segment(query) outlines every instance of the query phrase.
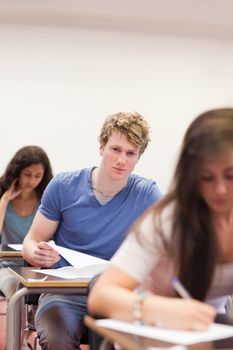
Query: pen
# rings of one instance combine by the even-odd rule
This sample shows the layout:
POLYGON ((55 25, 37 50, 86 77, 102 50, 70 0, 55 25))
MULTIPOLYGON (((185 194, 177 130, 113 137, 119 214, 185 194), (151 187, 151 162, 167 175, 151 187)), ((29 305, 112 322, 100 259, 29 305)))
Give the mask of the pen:
POLYGON ((191 298, 191 296, 184 286, 181 283, 177 277, 173 277, 171 283, 176 292, 183 298, 191 298))

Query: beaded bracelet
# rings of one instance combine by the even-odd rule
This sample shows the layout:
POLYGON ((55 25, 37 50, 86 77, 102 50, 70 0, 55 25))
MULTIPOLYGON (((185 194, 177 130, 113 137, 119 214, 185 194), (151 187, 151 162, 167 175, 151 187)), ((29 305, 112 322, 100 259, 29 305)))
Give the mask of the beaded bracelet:
POLYGON ((145 324, 143 320, 143 314, 142 310, 143 304, 145 300, 145 294, 140 293, 139 295, 138 293, 138 299, 134 302, 133 313, 134 323, 140 325, 141 325, 145 324))

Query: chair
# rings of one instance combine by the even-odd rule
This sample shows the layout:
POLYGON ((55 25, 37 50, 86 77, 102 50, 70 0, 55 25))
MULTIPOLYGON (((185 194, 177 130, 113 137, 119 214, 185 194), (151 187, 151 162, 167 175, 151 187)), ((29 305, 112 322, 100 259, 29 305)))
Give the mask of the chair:
POLYGON ((37 343, 38 337, 36 333, 36 329, 34 321, 35 314, 37 307, 38 304, 39 294, 35 294, 31 295, 27 295, 25 298, 25 326, 23 330, 22 337, 22 339, 23 349, 37 350, 37 343), (33 347, 30 343, 29 338, 30 336, 34 331, 35 333, 33 341, 33 347))
MULTIPOLYGON (((32 295, 27 295, 25 298, 25 326, 23 330, 22 339, 23 349, 37 350, 37 347, 38 336, 36 333, 36 329, 34 321, 34 318, 40 294, 30 294, 32 295), (33 347, 30 343, 28 339, 32 332, 35 332, 35 334, 33 342, 33 347)), ((98 343, 97 342, 97 335, 96 338, 93 334, 89 334, 89 330, 85 327, 85 330, 83 335, 81 339, 81 344, 85 344, 90 345, 90 342, 94 345, 90 346, 90 350, 96 350, 98 349, 94 344, 99 344, 99 340, 98 343)), ((87 289, 87 293, 88 295, 89 291, 96 280, 98 276, 95 276, 89 283, 87 289)), ((100 341, 101 343, 102 339, 101 337, 100 341)))
MULTIPOLYGON (((37 294, 30 294, 32 295, 27 295, 25 298, 25 327, 23 331, 22 339, 22 343, 25 348, 26 349, 35 350, 37 349, 38 335, 36 334, 36 329, 34 320, 35 314, 38 304, 39 296, 41 295, 37 294), (35 335, 33 341, 33 347, 30 343, 28 339, 32 332, 35 332, 35 335)), ((88 334, 89 333, 85 332, 82 337, 81 340, 81 344, 89 344, 88 334)))
MULTIPOLYGON (((28 341, 28 338, 31 332, 36 332, 36 330, 34 322, 34 318, 31 311, 33 306, 34 308, 38 303, 39 295, 34 295, 29 295, 25 297, 25 325, 23 337, 23 342, 24 346, 28 346, 27 350, 28 349, 35 350, 37 349, 37 345, 38 337, 36 333, 33 342, 33 348, 28 341)), ((98 350, 100 346, 102 346, 104 350, 109 350, 111 349, 107 344, 103 343, 103 339, 101 336, 85 327, 85 331, 81 339, 81 344, 88 344, 90 349, 91 350, 98 350)), ((92 278, 88 284, 87 291, 88 295, 99 276, 99 274, 92 278)))

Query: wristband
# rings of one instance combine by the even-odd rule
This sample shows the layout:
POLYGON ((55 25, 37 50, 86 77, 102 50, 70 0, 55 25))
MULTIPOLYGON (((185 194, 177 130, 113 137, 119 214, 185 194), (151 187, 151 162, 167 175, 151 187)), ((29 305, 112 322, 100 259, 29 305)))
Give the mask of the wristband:
POLYGON ((133 314, 134 324, 142 325, 145 324, 143 320, 143 311, 142 311, 144 300, 145 302, 145 295, 141 293, 142 294, 138 294, 138 298, 137 299, 134 303, 133 310, 133 314))

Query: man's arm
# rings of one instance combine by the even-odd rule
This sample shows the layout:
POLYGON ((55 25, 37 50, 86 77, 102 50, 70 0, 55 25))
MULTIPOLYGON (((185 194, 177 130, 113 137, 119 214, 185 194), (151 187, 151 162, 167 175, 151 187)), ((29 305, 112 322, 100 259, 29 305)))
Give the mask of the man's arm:
POLYGON ((55 221, 47 219, 43 214, 38 211, 35 217, 31 227, 23 242, 23 256, 26 261, 33 266, 41 266, 39 267, 49 268, 59 260, 59 254, 47 244, 45 243, 51 239, 59 224, 59 221, 55 221))

